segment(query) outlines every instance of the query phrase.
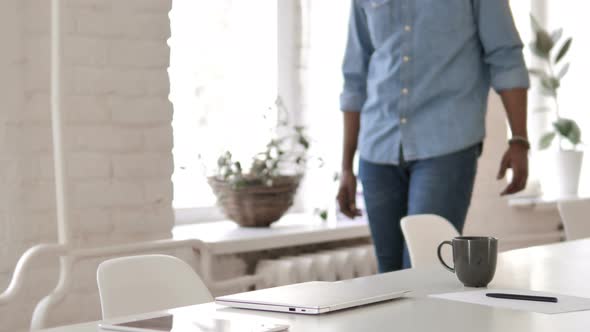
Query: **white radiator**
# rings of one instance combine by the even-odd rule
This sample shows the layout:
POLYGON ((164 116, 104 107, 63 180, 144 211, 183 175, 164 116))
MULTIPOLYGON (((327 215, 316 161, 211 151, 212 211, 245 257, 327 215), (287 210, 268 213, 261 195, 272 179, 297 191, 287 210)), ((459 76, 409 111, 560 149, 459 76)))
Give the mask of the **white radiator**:
POLYGON ((256 275, 260 276, 260 280, 256 285, 256 289, 259 289, 309 281, 332 281, 349 279, 357 277, 370 275, 377 273, 377 265, 372 245, 365 245, 356 247, 342 248, 310 254, 295 256, 282 257, 278 259, 266 260, 259 261, 256 267, 256 275))

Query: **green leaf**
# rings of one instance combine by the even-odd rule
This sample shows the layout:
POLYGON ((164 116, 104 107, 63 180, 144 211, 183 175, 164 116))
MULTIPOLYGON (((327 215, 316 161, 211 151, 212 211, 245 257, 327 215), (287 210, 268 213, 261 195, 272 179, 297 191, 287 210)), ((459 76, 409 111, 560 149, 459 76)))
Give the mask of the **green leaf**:
POLYGON ((332 179, 334 183, 335 182, 339 181, 340 177, 340 176, 339 172, 334 172, 332 179))
POLYGON ((566 75, 569 70, 570 65, 568 62, 560 71, 558 74, 558 78, 561 80, 566 75))
POLYGON ((538 50, 536 46, 536 41, 535 43, 534 41, 529 44, 529 47, 533 54, 540 58, 547 59, 548 59, 549 55, 548 54, 544 54, 538 50))
POLYGON ((542 149, 546 149, 550 146, 556 135, 556 133, 554 132, 551 132, 544 134, 541 138, 539 142, 539 149, 544 150, 542 149))
POLYGON ((530 74, 536 76, 540 78, 544 78, 548 77, 548 75, 544 70, 536 68, 532 68, 528 70, 530 74))
POLYGON ((566 137, 571 129, 571 122, 564 118, 562 118, 553 123, 553 126, 555 129, 561 136, 566 137))
POLYGON ((579 127, 575 121, 570 119, 565 118, 561 118, 553 124, 554 127, 559 134, 563 137, 570 141, 574 146, 581 143, 581 131, 579 127))
POLYGON ((543 87, 551 91, 553 91, 557 90, 560 86, 560 82, 557 78, 551 77, 548 77, 541 79, 541 84, 542 82, 543 87))
POLYGON ((299 137, 299 144, 301 144, 305 149, 309 149, 310 143, 309 145, 309 141, 304 137, 303 136, 299 137))
POLYGON ((570 47, 572 42, 572 38, 569 38, 564 44, 561 48, 555 60, 555 63, 558 63, 567 53, 570 47))
POLYGON ((554 43, 557 43, 561 38, 563 34, 563 29, 561 28, 552 32, 551 37, 554 43))
POLYGON ((540 53, 548 56, 551 50, 554 46, 554 43, 551 37, 546 31, 542 30, 538 31, 537 30, 536 37, 535 47, 537 48, 540 53))
POLYGON ((534 16, 531 12, 530 16, 532 28, 535 33, 540 30, 542 30, 542 28, 539 22, 534 16))

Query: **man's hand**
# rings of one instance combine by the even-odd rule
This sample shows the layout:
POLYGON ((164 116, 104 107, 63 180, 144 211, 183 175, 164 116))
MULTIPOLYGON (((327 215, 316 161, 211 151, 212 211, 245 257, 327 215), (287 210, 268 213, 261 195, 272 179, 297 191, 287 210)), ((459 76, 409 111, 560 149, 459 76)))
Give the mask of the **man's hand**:
POLYGON ((356 208, 356 190, 357 182, 356 177, 352 171, 343 171, 340 178, 340 184, 339 191, 337 197, 338 202, 341 210, 344 214, 350 218, 354 218, 356 216, 360 216, 361 214, 360 210, 356 208))
POLYGON ((525 188, 528 176, 528 148, 520 144, 510 144, 502 159, 499 172, 497 178, 498 180, 503 179, 508 168, 512 168, 513 174, 512 181, 503 191, 500 195, 505 195, 517 193, 525 188))

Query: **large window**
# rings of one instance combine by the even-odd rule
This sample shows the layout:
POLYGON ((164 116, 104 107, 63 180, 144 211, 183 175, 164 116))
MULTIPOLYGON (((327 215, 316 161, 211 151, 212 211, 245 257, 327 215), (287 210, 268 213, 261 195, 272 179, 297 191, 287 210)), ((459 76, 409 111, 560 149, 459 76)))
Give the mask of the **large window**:
POLYGON ((307 180, 303 187, 305 194, 303 202, 307 211, 322 210, 327 210, 329 219, 335 215, 335 198, 338 183, 334 181, 335 175, 340 169, 341 162, 342 132, 342 115, 340 111, 339 98, 343 84, 341 67, 346 41, 350 3, 342 0, 324 0, 320 1, 310 0, 304 1, 305 5, 302 10, 302 20, 305 25, 303 40, 305 47, 304 65, 301 72, 303 82, 302 97, 304 101, 305 119, 313 144, 312 154, 321 157, 324 162, 323 168, 310 168, 306 176, 307 180))
POLYGON ((270 109, 277 95, 291 101, 289 111, 298 122, 305 125, 312 139, 311 158, 320 157, 325 165, 320 169, 317 162, 312 162, 301 187, 296 205, 297 209, 310 211, 329 209, 333 218, 335 190, 334 174, 339 168, 341 133, 341 121, 338 102, 342 81, 340 69, 345 43, 349 5, 339 0, 312 1, 308 0, 257 1, 227 0, 215 1, 195 0, 174 0, 171 15, 172 30, 170 75, 171 79, 171 99, 174 104, 174 205, 180 222, 187 221, 210 220, 222 217, 214 206, 215 198, 207 184, 203 165, 207 165, 226 149, 230 149, 242 161, 264 148, 268 138, 268 128, 273 123, 270 109))
POLYGON ((251 155, 263 148, 267 138, 269 120, 264 118, 277 95, 277 10, 275 1, 190 0, 174 0, 170 15, 172 35, 170 40, 171 52, 170 74, 171 82, 171 98, 175 109, 173 122, 174 136, 174 209, 200 209, 206 215, 212 217, 217 213, 213 209, 215 198, 206 181, 206 166, 223 151, 229 149, 239 158, 251 155))

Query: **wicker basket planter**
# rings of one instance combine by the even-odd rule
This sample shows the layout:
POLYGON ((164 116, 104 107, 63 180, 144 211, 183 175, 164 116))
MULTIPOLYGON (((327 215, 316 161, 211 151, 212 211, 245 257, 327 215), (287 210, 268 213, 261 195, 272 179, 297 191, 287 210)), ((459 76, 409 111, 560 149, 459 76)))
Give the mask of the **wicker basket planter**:
POLYGON ((234 188, 229 184, 214 177, 209 177, 208 182, 217 198, 217 203, 227 218, 231 219, 241 226, 246 227, 267 227, 279 219, 289 208, 293 203, 294 197, 300 182, 301 176, 283 176, 273 180, 273 186, 268 186, 261 184, 252 184, 239 188, 234 188))

